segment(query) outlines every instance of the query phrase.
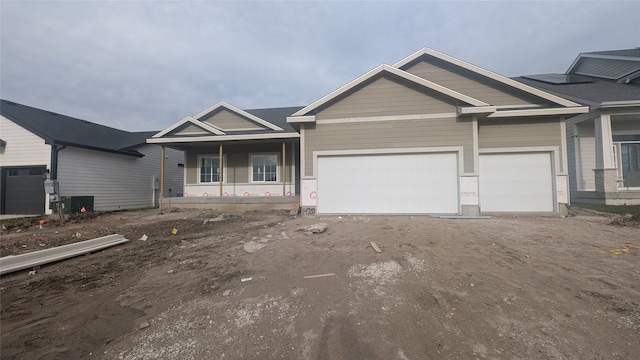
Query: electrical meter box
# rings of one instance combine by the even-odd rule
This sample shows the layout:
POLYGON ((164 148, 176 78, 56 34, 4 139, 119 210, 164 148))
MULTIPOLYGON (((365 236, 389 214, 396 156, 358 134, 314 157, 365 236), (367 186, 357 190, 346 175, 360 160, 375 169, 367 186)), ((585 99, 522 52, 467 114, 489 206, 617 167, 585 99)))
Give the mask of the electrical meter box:
POLYGON ((50 202, 57 202, 60 200, 59 193, 59 185, 57 180, 45 180, 44 183, 45 193, 49 193, 50 202))

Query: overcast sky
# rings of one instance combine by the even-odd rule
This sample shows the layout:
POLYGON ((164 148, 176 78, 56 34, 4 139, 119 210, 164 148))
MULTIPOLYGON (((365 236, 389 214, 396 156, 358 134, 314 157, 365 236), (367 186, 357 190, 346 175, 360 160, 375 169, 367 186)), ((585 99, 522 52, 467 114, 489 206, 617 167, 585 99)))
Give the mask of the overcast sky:
POLYGON ((505 2, 418 1, 412 2, 328 2, 106 1, 0 1, 0 98, 130 131, 161 130, 220 101, 245 109, 307 105, 382 63, 392 64, 426 46, 506 76, 542 73, 564 72, 580 52, 640 47, 640 2, 550 2, 509 1, 505 2))

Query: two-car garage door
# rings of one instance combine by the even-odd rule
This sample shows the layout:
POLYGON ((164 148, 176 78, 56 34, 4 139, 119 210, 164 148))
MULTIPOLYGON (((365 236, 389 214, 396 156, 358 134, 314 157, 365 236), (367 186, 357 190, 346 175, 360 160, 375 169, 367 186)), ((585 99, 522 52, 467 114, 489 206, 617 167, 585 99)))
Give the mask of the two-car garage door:
POLYGON ((408 214, 431 213, 451 214, 459 212, 458 167, 457 152, 449 153, 425 153, 373 154, 329 156, 318 156, 317 163, 318 212, 324 214, 338 213, 361 214, 408 214))
MULTIPOLYGON (((317 211, 321 214, 417 214, 423 213, 438 214, 459 214, 458 157, 456 152, 446 153, 416 153, 345 155, 319 156, 317 160, 317 211)), ((555 212, 554 183, 552 169, 552 157, 550 152, 534 153, 513 153, 481 154, 479 160, 478 189, 481 212, 555 212)))

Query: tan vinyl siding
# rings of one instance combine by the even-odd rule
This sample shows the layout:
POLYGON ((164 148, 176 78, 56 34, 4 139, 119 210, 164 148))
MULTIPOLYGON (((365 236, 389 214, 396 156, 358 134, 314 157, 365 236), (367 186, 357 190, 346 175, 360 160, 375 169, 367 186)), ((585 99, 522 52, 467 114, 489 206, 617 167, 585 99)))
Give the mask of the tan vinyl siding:
POLYGON ((479 123, 478 141, 480 150, 488 148, 510 148, 527 147, 556 146, 561 150, 559 156, 560 164, 556 164, 556 169, 563 172, 562 165, 565 154, 562 148, 562 143, 560 127, 560 118, 549 119, 537 118, 516 118, 512 119, 480 120, 479 123))
POLYGON ((578 170, 576 174, 578 190, 595 190, 595 177, 593 169, 596 169, 596 151, 595 128, 594 122, 590 120, 578 124, 578 135, 577 139, 578 143, 577 149, 578 153, 578 162, 577 164, 578 170))
POLYGON ((405 120, 389 121, 323 124, 311 125, 305 129, 305 163, 304 176, 313 176, 313 151, 340 150, 381 149, 395 148, 436 147, 464 146, 464 172, 473 172, 473 147, 472 122, 453 118, 443 119, 405 120))
MULTIPOLYGON (((264 153, 278 153, 278 165, 281 166, 282 148, 282 143, 275 143, 273 144, 228 145, 223 145, 223 156, 226 162, 224 169, 225 173, 224 178, 225 183, 250 183, 250 155, 264 153)), ((186 184, 192 185, 198 183, 198 155, 212 155, 216 156, 220 153, 218 145, 211 146, 193 147, 188 149, 186 153, 186 184)), ((291 143, 286 143, 286 172, 287 182, 293 182, 294 170, 291 165, 293 148, 291 143)), ((279 172, 278 178, 280 181, 280 174, 279 172)))
POLYGON ((574 126, 567 123, 566 128, 567 153, 568 165, 568 171, 569 177, 568 181, 570 193, 570 199, 574 199, 577 198, 577 180, 575 174, 577 174, 576 161, 576 150, 575 152, 577 141, 576 143, 575 131, 574 126))
POLYGON ((540 104, 541 100, 529 95, 522 93, 518 90, 510 88, 493 80, 488 79, 477 74, 462 69, 454 70, 451 65, 434 60, 434 64, 423 61, 418 62, 405 70, 408 72, 443 86, 453 90, 495 106, 518 105, 540 104))
POLYGON ((222 110, 208 117, 199 119, 204 122, 215 126, 223 130, 228 129, 264 129, 264 126, 260 125, 237 114, 227 110, 222 110))
POLYGON ((204 134, 210 134, 209 131, 204 130, 200 127, 190 124, 182 127, 173 132, 172 131, 172 135, 185 135, 204 134))
POLYGON ((361 117, 440 113, 451 113, 457 111, 452 99, 438 98, 436 93, 427 94, 400 82, 386 77, 382 77, 375 80, 325 108, 320 110, 316 116, 316 120, 343 118, 361 117))

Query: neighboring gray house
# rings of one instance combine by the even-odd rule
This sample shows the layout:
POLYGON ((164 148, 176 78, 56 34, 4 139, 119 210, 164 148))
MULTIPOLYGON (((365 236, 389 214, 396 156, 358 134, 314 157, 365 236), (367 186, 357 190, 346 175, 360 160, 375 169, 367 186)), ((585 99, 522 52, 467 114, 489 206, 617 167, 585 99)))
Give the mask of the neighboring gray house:
POLYGON ((567 118, 567 139, 569 162, 571 197, 572 202, 587 202, 619 205, 626 204, 640 204, 640 48, 620 50, 581 53, 564 74, 551 74, 529 75, 515 78, 520 82, 585 105, 589 107, 589 113, 567 118))
POLYGON ((467 214, 503 212, 552 213, 565 211, 568 201, 565 117, 587 112, 587 108, 575 102, 534 88, 426 47, 393 65, 381 65, 288 117, 287 121, 299 129, 301 138, 301 202, 304 207, 314 207, 319 214, 359 213, 408 214, 418 213, 467 214))
MULTIPOLYGON (((49 198, 44 189, 44 180, 58 178, 61 196, 92 196, 94 210, 112 210, 155 206, 158 202, 161 156, 161 146, 147 144, 145 140, 156 132, 128 132, 0 99, 0 213, 36 214, 51 213, 49 198)), ((183 192, 183 171, 184 157, 182 151, 167 149, 165 156, 165 197, 180 196, 183 192)))

